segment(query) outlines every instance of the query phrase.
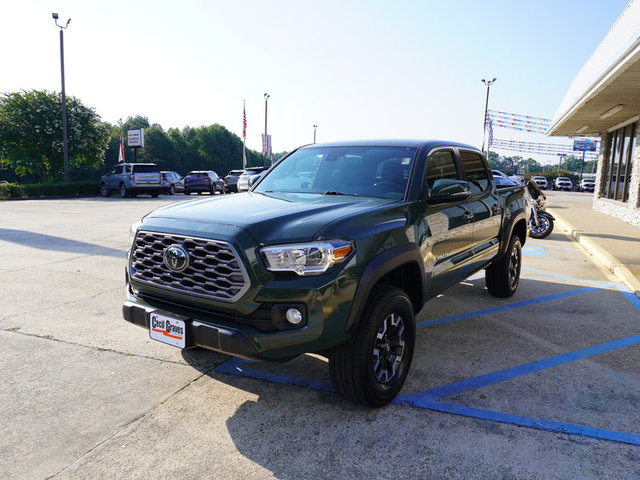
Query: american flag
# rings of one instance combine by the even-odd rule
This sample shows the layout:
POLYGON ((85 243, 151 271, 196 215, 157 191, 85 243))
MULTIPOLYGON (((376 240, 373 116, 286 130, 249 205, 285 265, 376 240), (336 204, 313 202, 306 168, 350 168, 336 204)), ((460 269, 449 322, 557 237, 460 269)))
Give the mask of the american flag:
POLYGON ((493 142, 493 122, 494 121, 490 120, 488 122, 488 132, 489 130, 488 144, 489 148, 492 146, 493 142))
POLYGON ((247 124, 245 107, 243 103, 243 139, 246 139, 246 130, 247 124))
POLYGON ((123 163, 125 160, 124 155, 123 140, 122 131, 120 134, 119 157, 118 161, 119 163, 123 163))

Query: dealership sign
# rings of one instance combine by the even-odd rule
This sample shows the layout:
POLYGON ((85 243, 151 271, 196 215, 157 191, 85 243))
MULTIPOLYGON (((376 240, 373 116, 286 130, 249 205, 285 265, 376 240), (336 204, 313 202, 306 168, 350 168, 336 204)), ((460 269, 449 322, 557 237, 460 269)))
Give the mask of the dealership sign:
POLYGON ((131 129, 127 131, 127 143, 129 148, 136 148, 140 147, 144 148, 144 128, 138 129, 131 129))
POLYGON ((573 151, 596 151, 597 147, 597 143, 591 140, 585 139, 574 140, 573 147, 573 151))

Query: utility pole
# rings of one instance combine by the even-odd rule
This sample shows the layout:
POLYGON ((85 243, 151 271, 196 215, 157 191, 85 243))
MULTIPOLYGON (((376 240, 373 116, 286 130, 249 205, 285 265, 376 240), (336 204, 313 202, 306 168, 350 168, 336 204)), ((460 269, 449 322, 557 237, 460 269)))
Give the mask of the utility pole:
POLYGON ((267 126, 267 116, 268 100, 271 96, 267 93, 264 93, 265 105, 265 123, 264 146, 264 160, 263 162, 264 166, 267 166, 268 147, 269 143, 268 141, 267 126))
POLYGON ((52 18, 54 19, 55 23, 60 29, 60 52, 61 74, 61 93, 62 115, 62 125, 63 147, 64 182, 68 183, 69 179, 68 164, 68 149, 67 126, 66 97, 65 92, 64 56, 63 30, 67 28, 72 18, 69 18, 64 26, 58 24, 58 19, 59 17, 57 13, 52 13, 52 18))

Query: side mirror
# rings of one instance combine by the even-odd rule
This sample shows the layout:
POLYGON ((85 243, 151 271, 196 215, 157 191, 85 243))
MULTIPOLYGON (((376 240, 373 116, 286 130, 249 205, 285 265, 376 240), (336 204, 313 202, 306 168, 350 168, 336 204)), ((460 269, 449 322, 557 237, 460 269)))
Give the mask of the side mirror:
POLYGON ((446 179, 437 179, 431 189, 425 189, 424 200, 427 204, 431 205, 445 203, 454 203, 467 200, 472 194, 470 186, 466 181, 446 179))

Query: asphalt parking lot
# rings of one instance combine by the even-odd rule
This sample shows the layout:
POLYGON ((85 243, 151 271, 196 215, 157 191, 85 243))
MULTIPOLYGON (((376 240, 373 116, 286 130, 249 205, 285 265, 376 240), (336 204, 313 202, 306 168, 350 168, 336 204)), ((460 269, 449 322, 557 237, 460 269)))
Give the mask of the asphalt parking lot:
POLYGON ((0 201, 0 292, 0 364, 0 478, 335 478, 638 479, 640 470, 640 299, 594 263, 559 230, 546 239, 527 241, 521 283, 515 296, 505 301, 488 296, 482 275, 474 276, 429 302, 418 316, 417 349, 407 383, 395 403, 374 411, 345 402, 332 391, 324 358, 308 354, 286 363, 249 363, 199 349, 181 351, 150 339, 147 332, 122 320, 124 253, 128 246, 128 226, 154 207, 189 198, 164 196, 160 198, 0 201))

